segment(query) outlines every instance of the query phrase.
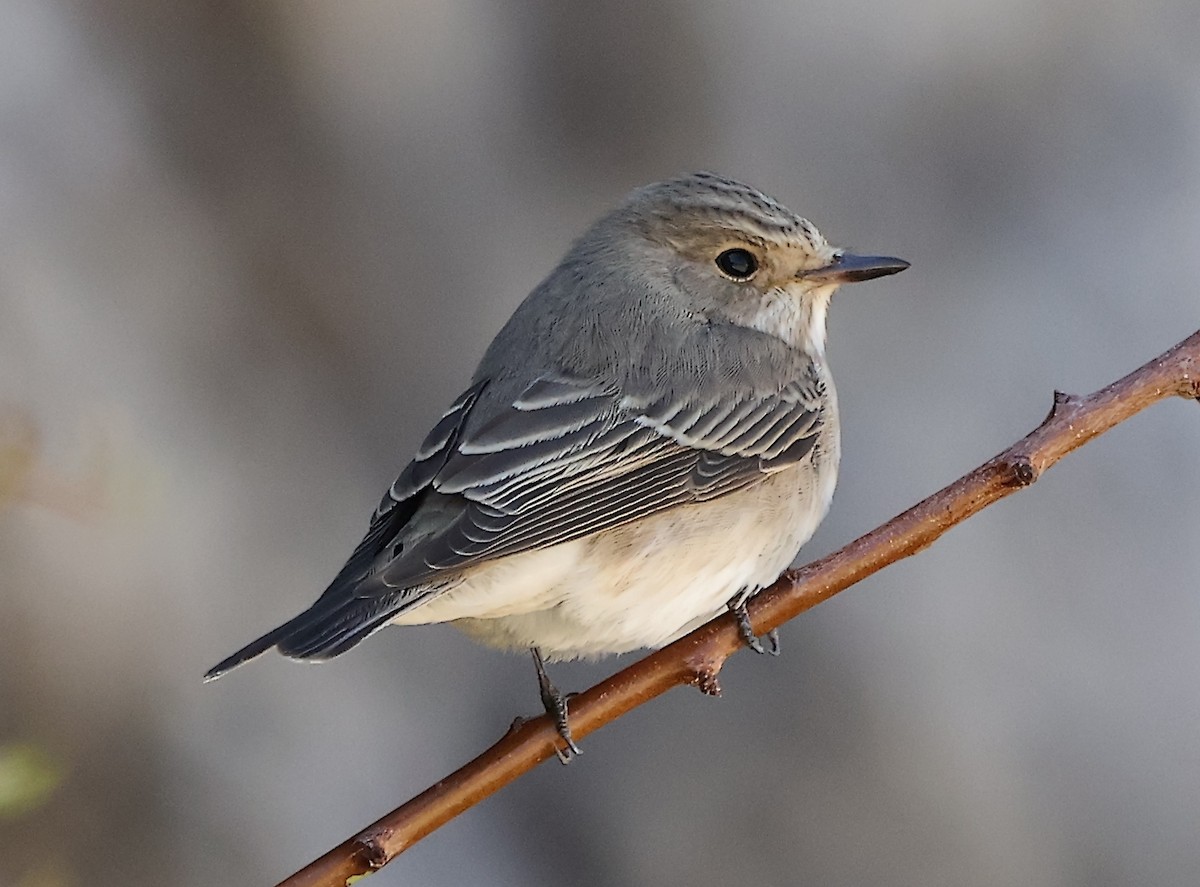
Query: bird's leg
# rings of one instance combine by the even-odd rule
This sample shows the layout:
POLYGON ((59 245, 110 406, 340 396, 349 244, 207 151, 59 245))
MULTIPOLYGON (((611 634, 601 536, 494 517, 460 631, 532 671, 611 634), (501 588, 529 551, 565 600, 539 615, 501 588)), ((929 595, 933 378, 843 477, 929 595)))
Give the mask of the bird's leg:
POLYGON ((744 588, 740 591, 727 603, 727 607, 735 617, 740 635, 747 646, 755 652, 761 654, 769 652, 772 656, 778 656, 780 652, 779 636, 776 630, 772 629, 767 632, 766 637, 769 642, 769 650, 764 647, 759 639, 755 634, 749 618, 747 607, 747 602, 757 589, 744 588))
POLYGON ((568 722, 568 699, 571 694, 564 695, 554 686, 547 673, 544 660, 538 648, 532 647, 531 651, 537 673, 540 697, 546 712, 553 719, 558 733, 566 745, 566 749, 555 748, 557 757, 562 764, 568 764, 573 757, 582 753, 581 749, 574 742, 568 722))

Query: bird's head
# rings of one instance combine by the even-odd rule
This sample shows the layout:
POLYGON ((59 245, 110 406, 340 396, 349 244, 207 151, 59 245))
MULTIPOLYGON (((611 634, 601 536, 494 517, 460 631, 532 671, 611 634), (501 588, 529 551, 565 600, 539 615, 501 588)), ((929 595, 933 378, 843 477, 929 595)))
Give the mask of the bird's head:
POLYGON ((608 229, 617 233, 617 241, 643 254, 635 260, 651 265, 660 275, 669 274, 688 311, 778 337, 793 346, 818 354, 824 351, 826 313, 831 295, 841 285, 897 273, 908 267, 908 262, 893 257, 853 255, 831 246, 812 223, 753 188, 711 173, 695 173, 636 189, 606 221, 608 229))

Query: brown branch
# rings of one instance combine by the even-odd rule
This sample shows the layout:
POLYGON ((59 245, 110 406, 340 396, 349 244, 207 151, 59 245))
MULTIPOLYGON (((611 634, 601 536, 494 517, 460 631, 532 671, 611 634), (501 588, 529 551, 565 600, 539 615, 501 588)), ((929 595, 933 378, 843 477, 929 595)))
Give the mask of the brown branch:
MULTIPOLYGON (((1055 392, 1053 408, 1040 426, 1011 447, 921 503, 827 557, 785 574, 750 602, 750 614, 758 632, 772 629, 891 563, 924 549, 949 529, 995 501, 1029 485, 1066 454, 1161 399, 1175 395, 1200 400, 1200 331, 1114 384, 1084 398, 1055 392)), ((557 732, 546 716, 514 725, 504 737, 477 758, 282 882, 278 887, 339 887, 375 870, 460 813, 556 753, 557 732)), ((717 676, 726 658, 744 646, 732 618, 726 614, 570 699, 570 720, 577 740, 678 684, 692 684, 708 694, 720 694, 717 676)))

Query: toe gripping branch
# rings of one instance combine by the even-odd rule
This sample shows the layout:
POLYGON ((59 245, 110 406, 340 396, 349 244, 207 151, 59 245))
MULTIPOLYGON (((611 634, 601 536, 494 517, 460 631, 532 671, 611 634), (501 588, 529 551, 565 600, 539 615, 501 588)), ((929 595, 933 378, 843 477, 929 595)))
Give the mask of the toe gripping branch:
POLYGON ((765 648, 759 638, 755 633, 749 617, 747 606, 748 601, 758 589, 743 589, 727 603, 728 610, 735 616, 740 636, 747 647, 759 654, 769 653, 773 656, 780 656, 780 645, 777 630, 771 629, 765 635, 769 644, 769 649, 765 648))

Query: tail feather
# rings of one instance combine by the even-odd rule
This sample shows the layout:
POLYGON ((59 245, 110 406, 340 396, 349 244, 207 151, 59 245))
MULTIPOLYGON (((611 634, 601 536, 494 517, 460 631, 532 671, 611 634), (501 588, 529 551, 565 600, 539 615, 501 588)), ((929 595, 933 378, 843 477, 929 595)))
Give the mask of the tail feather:
POLYGON ((302 626, 298 626, 277 643, 280 652, 293 659, 328 659, 345 652, 372 633, 385 625, 403 608, 394 595, 384 597, 356 598, 327 613, 319 615, 302 626))
POLYGON ((204 682, 213 681, 242 664, 255 658, 274 647, 291 633, 309 615, 305 612, 285 623, 242 648, 217 664, 207 671, 204 676, 204 682))
POLYGON ((210 681, 276 647, 285 655, 297 659, 327 659, 344 652, 387 623, 392 616, 414 603, 400 591, 392 591, 371 579, 374 561, 385 550, 387 540, 407 521, 416 505, 416 499, 398 504, 375 517, 365 537, 319 599, 307 610, 224 659, 205 674, 204 681, 210 681))
POLYGON ((354 598, 335 608, 323 607, 319 604, 245 646, 210 669, 203 678, 206 682, 214 680, 242 664, 274 648, 292 659, 329 659, 345 652, 385 625, 405 606, 393 596, 382 598, 354 598))

